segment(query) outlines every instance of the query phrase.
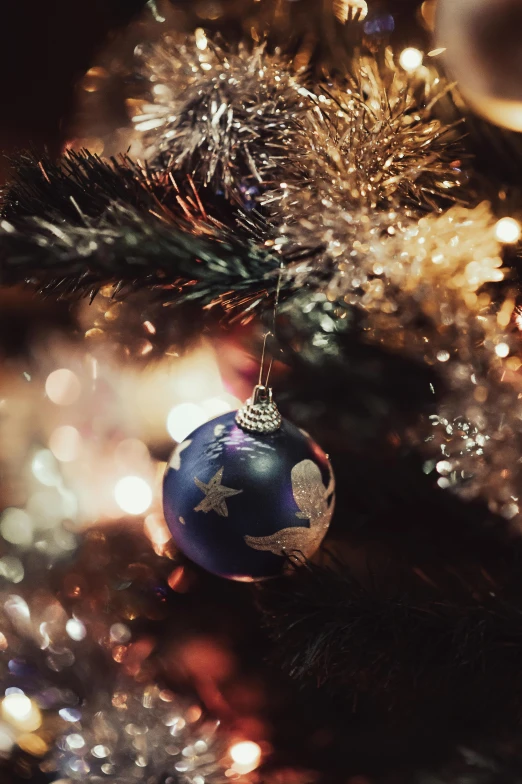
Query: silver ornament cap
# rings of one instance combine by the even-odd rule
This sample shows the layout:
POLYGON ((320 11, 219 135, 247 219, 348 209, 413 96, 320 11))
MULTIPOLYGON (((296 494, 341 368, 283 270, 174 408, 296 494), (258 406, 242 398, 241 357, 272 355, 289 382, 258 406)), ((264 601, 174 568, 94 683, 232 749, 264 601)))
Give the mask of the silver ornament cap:
POLYGON ((263 434, 268 434, 273 433, 280 429, 282 422, 282 418, 277 406, 273 401, 272 390, 271 388, 258 384, 254 389, 252 396, 246 402, 237 412, 235 420, 239 427, 248 432, 263 434))

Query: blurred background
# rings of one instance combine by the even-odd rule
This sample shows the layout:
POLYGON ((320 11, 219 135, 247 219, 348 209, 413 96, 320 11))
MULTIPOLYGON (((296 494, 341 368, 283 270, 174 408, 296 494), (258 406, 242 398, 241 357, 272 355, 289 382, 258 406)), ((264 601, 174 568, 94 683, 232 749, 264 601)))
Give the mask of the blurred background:
MULTIPOLYGON (((0 91, 3 107, 0 134, 0 150, 4 155, 31 146, 39 148, 46 146, 52 151, 58 151, 64 136, 65 122, 73 107, 75 82, 88 68, 97 50, 116 27, 125 23, 144 4, 142 0, 92 0, 87 4, 72 3, 61 0, 43 2, 29 0, 19 3, 6 3, 2 9, 2 18, 0 26, 0 91)), ((0 170, 5 180, 8 163, 3 156, 0 170)))

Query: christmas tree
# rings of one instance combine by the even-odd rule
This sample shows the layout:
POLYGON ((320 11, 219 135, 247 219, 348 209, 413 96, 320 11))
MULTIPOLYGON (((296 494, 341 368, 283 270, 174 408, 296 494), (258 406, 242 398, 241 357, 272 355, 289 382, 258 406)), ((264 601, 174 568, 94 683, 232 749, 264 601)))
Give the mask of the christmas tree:
POLYGON ((193 784, 220 782, 516 782, 522 774, 520 667, 522 644, 521 510, 522 458, 520 241, 522 234, 522 76, 519 58, 520 3, 454 0, 228 0, 192 3, 167 1, 93 6, 91 43, 70 58, 82 77, 67 82, 58 141, 32 131, 27 117, 16 155, 7 130, 0 228, 2 390, 0 425, 0 778, 6 782, 193 784))

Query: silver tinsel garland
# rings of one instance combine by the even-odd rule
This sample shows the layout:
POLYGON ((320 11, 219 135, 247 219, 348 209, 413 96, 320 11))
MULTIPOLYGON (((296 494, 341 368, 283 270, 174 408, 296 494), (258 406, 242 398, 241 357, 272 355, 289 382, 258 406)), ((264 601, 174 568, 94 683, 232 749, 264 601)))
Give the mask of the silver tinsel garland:
POLYGON ((177 173, 186 172, 198 183, 224 189, 227 195, 254 203, 258 185, 273 181, 285 165, 300 117, 310 105, 308 93, 288 70, 288 65, 281 58, 267 53, 264 46, 240 47, 237 52, 226 51, 208 40, 201 29, 194 39, 178 45, 167 37, 162 45, 140 49, 144 73, 150 83, 153 102, 144 104, 134 120, 136 130, 143 133, 144 155, 152 167, 177 173))
POLYGON ((96 693, 92 704, 80 709, 64 709, 60 712, 68 723, 68 730, 57 740, 56 751, 48 765, 72 781, 97 782, 102 780, 116 784, 127 784, 132 781, 159 784, 174 782, 178 784, 224 784, 234 772, 231 768, 225 777, 227 748, 218 732, 219 722, 204 718, 200 706, 183 699, 153 683, 142 686, 124 681, 117 685, 112 693, 96 693))
MULTIPOLYGON (((122 584, 119 569, 126 569, 116 552, 122 545, 112 543, 111 572, 87 586, 108 553, 109 542, 99 529, 84 541, 84 547, 94 546, 96 552, 72 561, 66 569, 62 563, 49 570, 48 558, 39 556, 36 550, 10 546, 10 554, 1 559, 0 594, 0 777, 4 760, 12 760, 12 770, 22 769, 26 778, 40 770, 49 781, 127 784, 134 781, 146 784, 223 784, 227 781, 249 781, 248 771, 256 766, 237 766, 229 751, 239 737, 223 727, 197 697, 177 694, 161 682, 157 665, 149 659, 153 646, 130 626, 128 616, 146 618, 162 600, 134 584, 131 578, 122 584), (21 753, 27 755, 26 763, 16 763, 21 753), (88 567, 82 575, 82 563, 88 567)), ((139 568, 156 572, 158 584, 166 580, 165 566, 170 562, 144 549, 139 568)))

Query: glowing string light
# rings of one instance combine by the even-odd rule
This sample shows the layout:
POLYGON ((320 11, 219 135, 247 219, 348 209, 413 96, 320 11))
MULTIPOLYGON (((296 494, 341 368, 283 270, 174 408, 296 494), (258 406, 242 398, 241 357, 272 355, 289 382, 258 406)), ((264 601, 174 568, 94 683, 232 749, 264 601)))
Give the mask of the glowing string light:
POLYGON ((193 403, 183 403, 172 408, 167 417, 167 429, 170 436, 177 442, 181 442, 195 429, 206 422, 208 418, 206 411, 200 406, 193 403))
POLYGON ((514 244, 520 239, 521 233, 521 227, 517 220, 510 217, 505 217, 498 221, 495 227, 495 237, 501 242, 507 244, 514 244))
POLYGON ((255 769, 259 764, 261 757, 261 749, 259 745, 252 741, 242 741, 232 745, 229 751, 231 757, 234 763, 234 770, 238 773, 245 774, 255 769))
POLYGON ((18 691, 6 695, 2 701, 1 710, 3 719, 9 724, 17 729, 32 732, 41 726, 41 714, 38 706, 22 692, 18 691))
POLYGON ((141 477, 133 476, 126 476, 118 481, 114 490, 114 495, 116 502, 121 509, 125 512, 132 515, 139 515, 145 512, 150 506, 152 502, 152 490, 148 483, 141 477))
POLYGON ((403 69, 408 72, 412 72, 416 70, 421 66, 423 59, 423 53, 419 50, 412 47, 408 47, 402 51, 399 58, 399 62, 403 69))

